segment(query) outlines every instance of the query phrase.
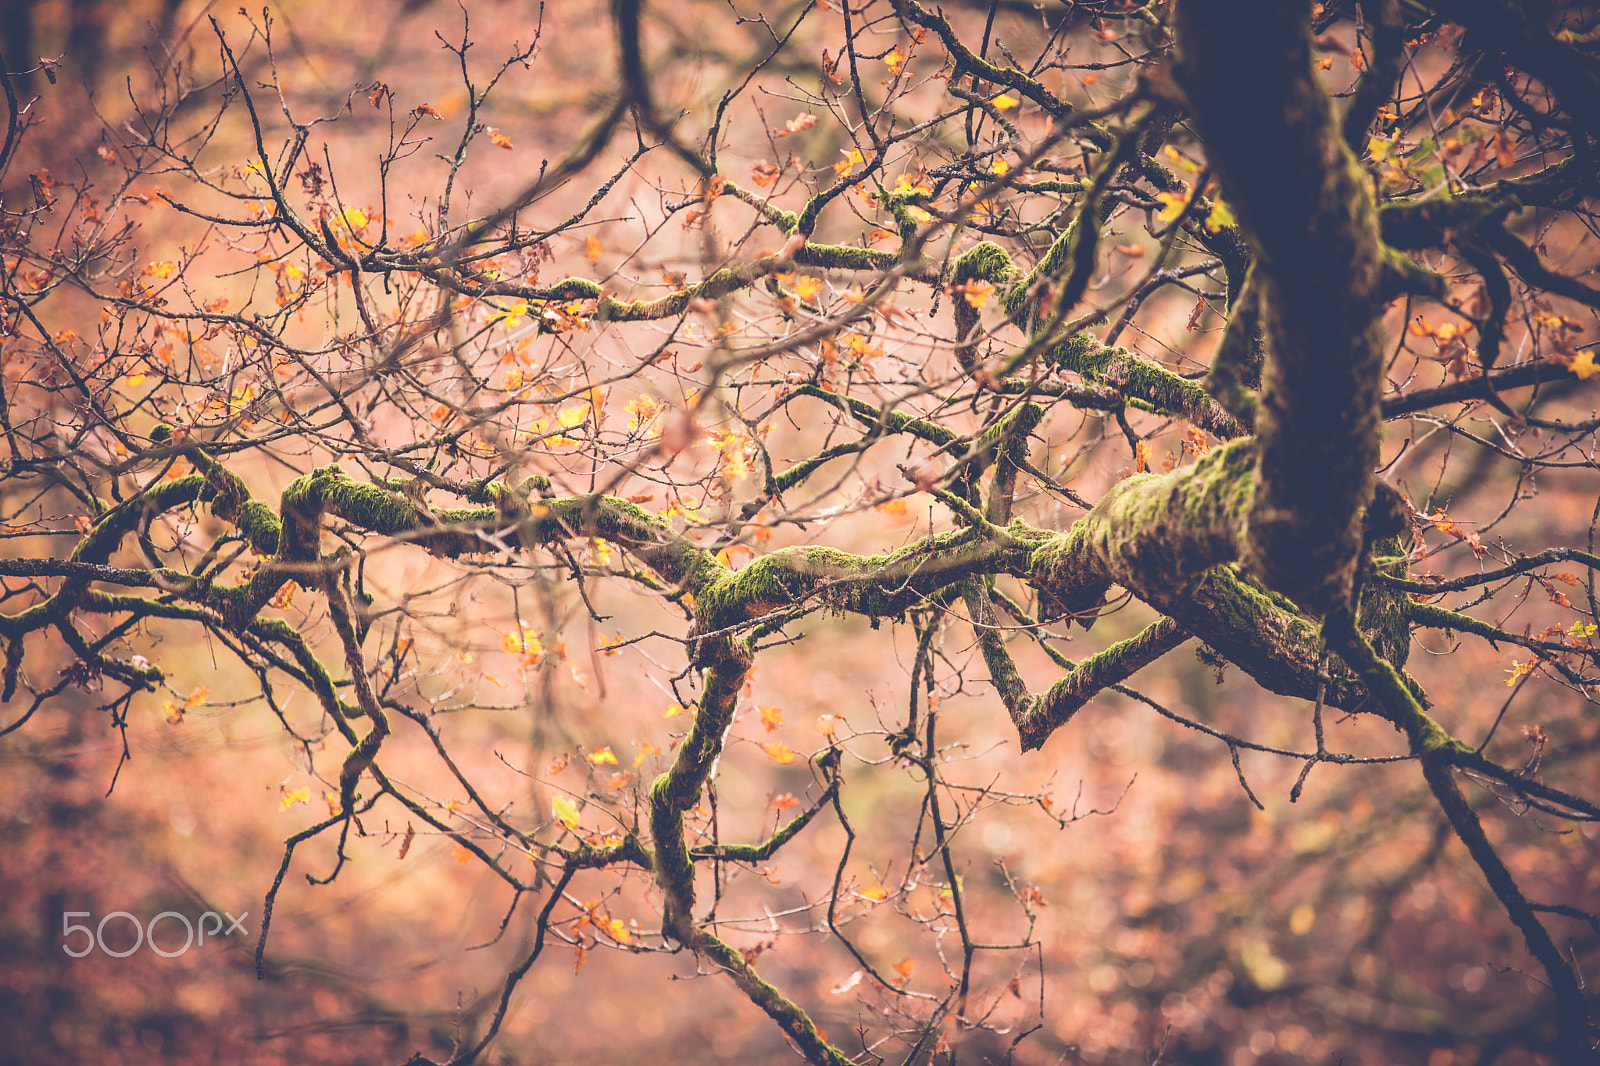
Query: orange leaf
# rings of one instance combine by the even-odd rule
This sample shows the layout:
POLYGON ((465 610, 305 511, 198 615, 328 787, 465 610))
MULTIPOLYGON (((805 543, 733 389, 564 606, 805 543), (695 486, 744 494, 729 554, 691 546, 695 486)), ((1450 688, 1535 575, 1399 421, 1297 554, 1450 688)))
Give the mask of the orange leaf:
POLYGON ((974 309, 982 308, 995 290, 995 284, 982 279, 973 279, 968 281, 963 285, 953 287, 953 291, 957 291, 963 295, 967 303, 974 309))
POLYGON ((584 254, 586 259, 592 263, 597 263, 602 253, 602 247, 601 243, 597 237, 591 235, 585 239, 584 246, 584 254))
POLYGON ((817 115, 808 113, 804 113, 786 122, 783 130, 779 131, 776 136, 785 137, 800 133, 814 125, 817 121, 817 115))
POLYGON ((508 151, 514 151, 514 147, 510 138, 493 127, 488 127, 487 130, 491 143, 495 146, 508 151))
POLYGON ((763 749, 769 759, 779 764, 785 764, 792 763, 796 758, 796 754, 785 745, 779 742, 763 745, 763 749))
POLYGON ((757 707, 763 725, 767 731, 774 731, 783 721, 783 714, 781 709, 776 707, 757 707))
POLYGON ((908 980, 912 972, 914 965, 914 960, 910 957, 906 957, 899 962, 894 964, 892 968, 901 976, 902 980, 908 980))

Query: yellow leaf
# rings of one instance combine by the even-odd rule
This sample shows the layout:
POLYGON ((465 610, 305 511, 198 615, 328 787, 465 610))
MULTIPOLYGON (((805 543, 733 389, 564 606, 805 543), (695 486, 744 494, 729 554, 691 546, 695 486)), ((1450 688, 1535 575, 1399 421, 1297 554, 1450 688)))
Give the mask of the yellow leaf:
POLYGON ((990 172, 998 176, 1005 176, 1009 171, 1010 165, 1006 160, 996 159, 991 162, 990 168, 990 172))
POLYGON ((287 811, 296 803, 309 803, 312 794, 307 786, 295 789, 284 790, 280 802, 280 812, 287 811))
POLYGON ((807 276, 798 276, 794 284, 794 292, 800 299, 808 301, 813 300, 820 291, 822 283, 820 279, 807 276))
POLYGON ((1188 194, 1186 189, 1181 195, 1164 191, 1156 193, 1156 197, 1164 206, 1157 216, 1159 221, 1170 222, 1178 218, 1188 204, 1188 194))
POLYGON ((763 745, 763 749, 769 759, 779 764, 793 763, 797 755, 785 745, 779 742, 769 744, 763 745))
POLYGON ((615 755, 610 747, 601 747, 595 751, 586 755, 587 760, 596 765, 607 764, 617 765, 618 761, 615 755))
POLYGON ((994 291, 996 285, 983 279, 972 279, 959 287, 967 303, 974 309, 982 308, 994 291))
POLYGON ((536 660, 543 654, 542 644, 534 630, 523 628, 502 635, 502 649, 509 654, 520 654, 536 660))
POLYGON ((150 263, 145 269, 143 273, 161 280, 172 276, 176 269, 176 263, 169 261, 159 261, 150 263))
POLYGON ((864 898, 876 903, 886 900, 888 896, 887 890, 880 886, 861 891, 860 895, 864 898))
POLYGON ((891 74, 899 75, 907 58, 904 52, 897 45, 884 57, 884 61, 891 74))
POLYGON ((552 811, 554 815, 568 830, 576 829, 579 819, 579 814, 576 805, 567 797, 557 795, 552 800, 552 811))
POLYGON ((686 713, 692 713, 691 709, 676 703, 673 703, 664 714, 664 717, 671 718, 686 713))
POLYGON ((757 707, 763 725, 769 733, 783 723, 783 713, 781 709, 776 707, 757 707))
POLYGON ((1218 198, 1213 201, 1209 214, 1205 222, 1206 229, 1214 234, 1224 228, 1236 225, 1236 219, 1230 207, 1218 198))
POLYGON ((1600 371, 1600 365, 1596 364, 1595 350, 1587 349, 1577 355, 1569 365, 1569 369, 1583 381, 1600 371))
POLYGON ((992 101, 994 106, 1001 111, 1005 111, 1017 107, 1021 101, 1017 98, 1007 93, 997 97, 992 101))
POLYGON ((177 705, 170 701, 165 701, 163 706, 166 716, 166 720, 171 724, 179 724, 184 720, 185 712, 185 708, 177 705))
POLYGON ((597 237, 591 235, 585 239, 584 246, 584 252, 585 258, 592 263, 596 263, 600 257, 602 252, 602 247, 601 243, 597 237))

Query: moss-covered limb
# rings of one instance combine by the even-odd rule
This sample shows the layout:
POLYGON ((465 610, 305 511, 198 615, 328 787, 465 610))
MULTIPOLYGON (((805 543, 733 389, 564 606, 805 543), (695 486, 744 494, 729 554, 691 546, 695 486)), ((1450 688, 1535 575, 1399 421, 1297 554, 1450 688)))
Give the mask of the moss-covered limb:
MULTIPOLYGON (((180 479, 160 481, 101 515, 71 554, 61 586, 51 595, 16 614, 0 613, 0 636, 16 638, 48 625, 64 621, 83 599, 91 583, 102 578, 97 576, 120 545, 122 540, 152 516, 200 499, 207 488, 205 479, 197 473, 180 479)), ((152 584, 158 584, 156 573, 152 573, 152 584)), ((178 582, 189 580, 180 574, 178 582)))
POLYGON ((1417 201, 1404 199, 1387 201, 1379 211, 1380 234, 1385 244, 1394 249, 1414 251, 1440 247, 1450 242, 1453 236, 1469 234, 1491 216, 1502 215, 1517 206, 1515 196, 1497 197, 1489 195, 1466 195, 1417 201))
MULTIPOLYGON (((1018 273, 1009 255, 995 242, 981 241, 956 259, 952 266, 951 282, 953 287, 959 288, 974 280, 984 281, 999 287, 1010 288, 1018 273)), ((952 300, 952 310, 955 339, 954 352, 963 368, 971 372, 977 362, 973 347, 978 337, 979 312, 972 302, 961 297, 952 300)), ((1057 243, 1065 239, 1065 234, 1057 243)))
POLYGON ((575 847, 552 846, 549 850, 561 856, 563 869, 597 869, 623 862, 630 863, 648 871, 654 869, 654 861, 650 852, 632 831, 626 834, 620 843, 605 845, 582 843, 575 847))
POLYGON ((1017 723, 1023 751, 1038 750, 1050 735, 1102 690, 1122 683, 1138 671, 1187 641, 1190 635, 1169 618, 1163 617, 1134 636, 1113 645, 1083 661, 1032 703, 1029 712, 1017 723))
POLYGON ((1258 289, 1246 282, 1243 291, 1232 305, 1231 315, 1204 385, 1205 390, 1244 426, 1253 428, 1259 400, 1258 394, 1266 352, 1266 327, 1258 289))
POLYGON ((1331 613, 1320 627, 1328 648, 1342 659, 1362 682, 1374 701, 1372 709, 1391 722, 1407 736, 1413 754, 1466 764, 1478 758, 1472 748, 1453 737, 1426 713, 1416 695, 1398 670, 1379 655, 1357 629, 1354 620, 1347 611, 1331 613))
POLYGON ((1473 634, 1482 638, 1497 647, 1497 641, 1512 639, 1512 635, 1491 624, 1461 613, 1430 605, 1408 600, 1405 610, 1409 619, 1418 625, 1428 628, 1473 634))
POLYGON ((1450 280, 1443 275, 1422 265, 1403 252, 1385 246, 1382 250, 1382 274, 1375 298, 1382 304, 1402 296, 1411 295, 1438 301, 1444 300, 1449 296, 1450 280))
MULTIPOLYGON (((1326 648, 1317 626, 1294 612, 1230 566, 1218 566, 1181 596, 1151 603, 1189 632, 1202 634, 1207 645, 1246 672, 1259 686, 1280 695, 1307 700, 1317 699, 1326 648)), ((1349 711, 1369 710, 1365 688, 1336 657, 1328 665, 1330 678, 1323 693, 1326 705, 1349 711)))
POLYGON ((280 619, 257 619, 249 627, 249 633, 261 642, 278 644, 285 648, 298 665, 308 686, 340 733, 352 747, 359 745, 361 739, 349 721, 360 713, 339 698, 332 676, 305 639, 296 629, 280 619))
POLYGON ((830 804, 839 787, 839 779, 835 777, 817 801, 759 845, 705 845, 691 849, 691 858, 697 861, 711 859, 754 864, 768 860, 805 828, 821 809, 830 804))
POLYGON ((190 581, 190 575, 162 568, 149 570, 115 567, 104 564, 52 559, 29 558, 25 559, 0 559, 0 575, 11 577, 74 577, 93 582, 102 582, 124 586, 157 588, 190 581))
POLYGON ((1562 1066, 1592 1065, 1594 1051, 1587 1032, 1588 1002, 1578 979, 1488 839, 1477 816, 1459 789, 1451 766, 1443 760, 1425 758, 1421 761, 1424 777, 1457 836, 1462 840, 1495 894, 1522 935, 1531 954, 1539 961, 1549 980, 1556 1001, 1557 1057, 1562 1066))
POLYGON ((889 554, 863 556, 824 547, 791 547, 761 556, 736 573, 728 571, 696 593, 696 616, 705 631, 720 630, 814 598, 820 606, 875 618, 898 617, 936 589, 972 574, 1023 573, 1030 565, 1033 547, 1055 535, 1014 523, 1000 531, 994 527, 968 528, 931 536, 889 554))
POLYGON ((1563 1066, 1577 1066, 1591 1061, 1586 1033, 1587 1005, 1576 978, 1486 837, 1480 824, 1455 783, 1452 766, 1474 766, 1485 762, 1478 753, 1440 728, 1424 711, 1393 666, 1378 656, 1358 631, 1348 612, 1333 612, 1325 620, 1322 631, 1329 644, 1358 674, 1378 705, 1377 711, 1406 733, 1413 753, 1419 756, 1425 778, 1452 827, 1482 871, 1496 895, 1525 938, 1530 951, 1542 965, 1556 995, 1558 1010, 1558 1053, 1563 1066))
POLYGON ((1159 413, 1178 415, 1224 440, 1242 437, 1247 431, 1240 421, 1198 385, 1121 347, 1106 347, 1087 333, 1079 333, 1050 348, 1044 357, 1049 364, 1080 374, 1086 381, 1109 385, 1128 400, 1140 401, 1159 413))
MULTIPOLYGON (((1407 595, 1382 582, 1369 580, 1362 583, 1358 604, 1357 623, 1359 630, 1371 640, 1379 655, 1399 669, 1404 669, 1409 656, 1412 615, 1409 610, 1414 604, 1407 595)), ((1378 569, 1387 576, 1404 577, 1408 564, 1404 546, 1399 536, 1388 536, 1373 542, 1368 556, 1391 560, 1380 565, 1378 569)))
POLYGON ((79 661, 81 668, 94 675, 105 675, 136 691, 154 691, 166 677, 165 672, 155 667, 139 667, 127 662, 111 658, 89 645, 68 618, 52 619, 53 625, 63 642, 79 661))
MULTIPOLYGON (((685 313, 694 299, 717 299, 748 288, 784 265, 784 259, 770 255, 718 270, 698 282, 652 300, 623 301, 609 295, 595 282, 585 278, 569 277, 544 288, 499 284, 491 284, 471 289, 473 295, 554 301, 595 300, 593 318, 601 322, 641 322, 675 318, 685 313)), ((788 262, 813 269, 849 271, 879 271, 900 270, 916 273, 931 265, 919 261, 908 264, 896 253, 847 245, 807 244, 790 254, 788 262)), ((788 223, 787 233, 793 230, 796 216, 783 211, 777 224, 788 223)))
POLYGON ((908 433, 939 447, 946 447, 962 439, 960 435, 937 423, 905 413, 877 407, 860 399, 831 393, 816 386, 807 384, 797 388, 794 394, 815 398, 828 403, 850 414, 866 426, 875 428, 881 426, 894 433, 908 433))
POLYGON ((1329 100, 1313 71, 1308 9, 1274 0, 1188 0, 1176 9, 1177 74, 1208 155, 1257 252, 1253 283, 1261 283, 1271 343, 1256 431, 1261 439, 1245 560, 1268 584, 1316 615, 1347 605, 1362 544, 1358 520, 1369 499, 1380 439, 1379 401, 1384 353, 1381 320, 1385 260, 1370 183, 1345 142, 1329 100))
POLYGON ((1004 637, 996 622, 988 593, 982 581, 973 578, 962 584, 962 597, 992 683, 1020 733, 1024 723, 1034 715, 1038 697, 1030 693, 1005 644, 1004 637))
POLYGON ((1555 562, 1575 561, 1591 569, 1600 569, 1600 557, 1578 549, 1566 548, 1553 548, 1532 556, 1524 556, 1503 567, 1459 578, 1430 581, 1410 580, 1382 572, 1375 578, 1399 591, 1428 595, 1459 591, 1502 580, 1535 570, 1555 562))
POLYGON ((1016 407, 979 435, 978 443, 984 451, 974 462, 985 466, 989 455, 993 454, 994 474, 986 502, 985 517, 993 525, 1004 525, 1010 520, 1017 476, 1027 458, 1029 436, 1042 420, 1045 411, 1039 405, 1029 402, 1016 407))
POLYGON ((1121 394, 1108 387, 1100 387, 1061 380, 1034 381, 1019 376, 1004 378, 997 385, 995 390, 1005 395, 1044 396, 1062 400, 1076 408, 1111 412, 1123 408, 1127 402, 1121 394))
MULTIPOLYGON (((1098 608, 1111 585, 1122 585, 1190 633, 1204 634, 1205 642, 1270 691, 1303 699, 1316 699, 1325 647, 1316 626, 1298 615, 1292 605, 1251 584, 1226 564, 1237 560, 1250 494, 1255 442, 1241 439, 1215 450, 1191 467, 1162 476, 1138 475, 1119 482, 1084 518, 1034 549, 1022 578, 1038 591, 1044 617, 1089 616, 1098 608)), ((1324 695, 1328 705, 1350 710, 1362 708, 1368 697, 1363 684, 1336 662, 1324 695)))
POLYGON ((76 562, 104 564, 120 545, 123 538, 134 531, 152 516, 201 500, 208 483, 202 474, 192 474, 181 478, 159 481, 103 514, 73 551, 71 559, 76 562))
MULTIPOLYGON (((252 548, 260 555, 272 555, 278 551, 280 531, 278 518, 265 503, 254 498, 242 478, 214 458, 206 449, 194 444, 185 444, 178 449, 205 478, 210 491, 209 500, 213 514, 238 528, 252 548)), ((152 440, 163 441, 171 438, 171 428, 161 424, 152 433, 152 440)))
POLYGON ((689 730, 678 747, 672 766, 655 780, 649 792, 649 822, 653 840, 654 878, 663 895, 663 933, 685 945, 694 945, 696 932, 693 911, 695 898, 694 863, 686 844, 684 814, 696 805, 721 751, 725 734, 730 724, 742 686, 754 659, 746 641, 725 635, 701 639, 696 648, 696 664, 702 667, 704 691, 689 730))
MULTIPOLYGON (((496 507, 425 511, 387 488, 352 480, 337 467, 329 465, 299 479, 284 490, 281 512, 284 535, 279 560, 304 566, 316 564, 322 516, 332 514, 365 531, 406 540, 446 557, 493 553, 563 540, 575 536, 600 536, 630 550, 668 582, 685 587, 693 594, 728 573, 711 554, 675 532, 666 521, 618 498, 581 496, 538 500, 534 505, 516 491, 503 486, 487 494, 496 500, 496 507)), ((266 589, 252 589, 252 601, 266 589)))
POLYGON ((751 1002, 760 1008, 780 1026, 808 1062, 818 1066, 852 1066, 852 1060, 826 1041, 809 1015, 756 973, 755 969, 742 953, 706 930, 695 928, 687 944, 696 953, 723 968, 751 1002))
MULTIPOLYGON (((1100 237, 1112 207, 1103 198, 1109 184, 1136 152, 1140 139, 1131 134, 1124 134, 1102 158, 1073 220, 1031 271, 1016 281, 1006 295, 1005 307, 1008 317, 1021 324, 1031 318, 1031 303, 1036 301, 1046 279, 1061 279, 1052 316, 1038 316, 1040 329, 1048 329, 1083 298, 1097 268, 1100 237)), ((1022 360, 1020 354, 1005 362, 1005 373, 1014 372, 1022 360)))
POLYGON ((1020 70, 1010 67, 1000 67, 990 63, 970 50, 944 16, 930 12, 915 0, 894 0, 894 10, 902 21, 908 21, 937 34, 957 67, 953 76, 970 75, 984 81, 1006 86, 1031 100, 1057 119, 1065 118, 1073 111, 1072 107, 1052 94, 1037 80, 1020 70))
POLYGON ((1126 478, 1110 489, 1087 515, 1034 550, 1028 580, 1056 614, 1082 615, 1098 608, 1111 584, 1119 584, 1148 602, 1159 605, 1174 600, 1214 566, 1237 558, 1250 493, 1255 441, 1234 441, 1215 449, 1191 466, 1162 476, 1146 474, 1126 478))
POLYGON ((371 722, 371 728, 347 755, 340 772, 340 811, 353 812, 358 780, 373 764, 391 728, 372 687, 352 616, 353 612, 345 589, 338 574, 331 569, 325 573, 322 585, 335 631, 339 636, 357 700, 357 705, 371 722))

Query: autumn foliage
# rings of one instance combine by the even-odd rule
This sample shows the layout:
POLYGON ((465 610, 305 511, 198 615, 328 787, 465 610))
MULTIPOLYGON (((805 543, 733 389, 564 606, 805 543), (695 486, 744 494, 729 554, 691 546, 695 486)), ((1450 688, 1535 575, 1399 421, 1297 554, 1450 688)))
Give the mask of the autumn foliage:
POLYGON ((619 1062, 661 1058, 840 1063, 1586 1063, 1600 1046, 1600 736, 1596 577, 1600 10, 1585 4, 1107 0, 1072 5, 829 0, 789 3, 395 5, 381 31, 314 4, 228 14, 174 2, 115 14, 64 1, 19 6, 16 40, 59 58, 5 54, 9 121, 0 159, 0 630, 9 861, 0 877, 0 1022, 37 1061, 619 1062), (192 956, 62 957, 62 914, 200 912, 219 899, 251 912, 250 938, 192 956), (110 26, 150 47, 82 51, 110 26))

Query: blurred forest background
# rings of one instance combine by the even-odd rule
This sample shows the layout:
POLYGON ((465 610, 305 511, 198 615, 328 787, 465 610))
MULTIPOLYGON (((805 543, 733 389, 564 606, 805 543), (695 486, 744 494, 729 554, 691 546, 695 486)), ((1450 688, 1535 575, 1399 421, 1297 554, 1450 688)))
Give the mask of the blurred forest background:
MULTIPOLYGON (((716 927, 841 1046, 870 1062, 957 1055, 962 1062, 1459 1064, 1543 1062, 1551 1009, 1541 973, 1409 761, 1315 767, 1187 728, 1151 705, 1269 748, 1311 749, 1309 710, 1187 645, 1129 682, 1144 698, 1104 691, 1039 751, 1023 755, 968 630, 936 617, 916 629, 823 612, 793 624, 748 680, 713 789, 696 815, 729 840, 758 840, 826 790, 812 754, 839 742, 847 752, 842 799, 769 860, 717 871, 716 927), (936 712, 952 864, 928 861, 926 776, 897 746, 916 668, 936 712), (922 1040, 918 995, 943 1000, 960 950, 954 891, 979 952, 966 1013, 985 1025, 922 1040)), ((521 900, 457 840, 383 805, 365 814, 337 876, 333 833, 301 845, 281 887, 260 980, 254 950, 286 841, 337 806, 339 738, 305 744, 321 712, 309 694, 281 681, 269 706, 252 671, 194 626, 152 619, 127 636, 129 650, 167 671, 163 691, 138 694, 113 718, 98 684, 67 685, 0 741, 0 1061, 78 1063, 400 1063, 416 1052, 441 1058, 482 1031, 545 899, 521 900), (62 914, 247 912, 246 930, 173 957, 63 953, 62 914)), ((226 75, 214 22, 233 47, 274 145, 299 133, 308 147, 293 195, 338 200, 331 217, 358 231, 350 209, 425 240, 464 125, 484 131, 454 178, 459 215, 487 215, 580 145, 617 102, 616 29, 600 8, 577 0, 278 4, 248 10, 184 0, 11 0, 3 11, 5 60, 33 128, 4 180, 7 207, 34 196, 28 175, 48 175, 61 226, 87 197, 123 198, 137 263, 178 264, 187 300, 260 298, 274 278, 237 267, 257 253, 223 227, 169 206, 187 196, 182 164, 131 166, 129 146, 162 134, 216 173, 250 166, 252 129, 236 106, 213 124, 226 75), (428 139, 382 173, 398 128, 428 139), (504 70, 475 112, 462 73, 481 88, 504 70)), ((373 623, 415 706, 428 708, 461 771, 497 808, 539 816, 557 796, 584 807, 585 832, 621 832, 683 732, 683 611, 622 581, 574 582, 561 566, 475 570, 404 545, 368 553, 363 579, 387 614, 373 623)), ((785 1036, 708 965, 663 947, 649 876, 597 869, 574 877, 543 956, 519 985, 487 1062, 787 1061, 785 1036)), ((687 0, 645 9, 645 44, 656 105, 698 133, 731 90, 722 172, 795 210, 812 175, 850 172, 853 144, 830 115, 774 138, 828 91, 845 31, 837 5, 687 0), (797 20, 783 52, 745 79, 797 20)), ((1536 474, 1519 458, 1542 432, 1486 412, 1465 437, 1424 419, 1392 422, 1382 458, 1416 512, 1412 567, 1448 577, 1485 568, 1474 546, 1527 552, 1594 541, 1593 431, 1536 474)), ((1567 788, 1592 787, 1600 723, 1588 694, 1518 648, 1439 630, 1418 632, 1408 667, 1455 735, 1567 788)), ((663 150, 627 167, 649 132, 614 136, 580 177, 526 209, 543 227, 576 212, 608 175, 620 175, 582 224, 544 242, 542 277, 592 276, 612 292, 657 291, 717 260, 709 223, 689 229, 668 205, 703 194, 663 150)), ((731 563, 792 543, 886 552, 951 525, 895 468, 917 460, 893 449, 863 456, 807 497, 808 514, 730 547, 731 563)), ((1139 24, 1010 2, 947 6, 964 31, 1034 55, 1053 32, 1072 58, 1050 83, 1082 109, 1106 107, 1132 83, 1139 24)), ((1183 423, 1131 411, 1129 434, 1104 410, 1042 427, 1034 459, 1091 500, 1136 469, 1172 470, 1209 444, 1183 423)), ((1469 782, 1469 796, 1508 865, 1543 902, 1593 909, 1600 898, 1600 824, 1562 822, 1469 782)), ((1221 308, 1183 284, 1144 298, 1120 343, 1181 373, 1204 370, 1222 334, 1221 308)), ((858 62, 864 84, 918 76, 896 105, 908 116, 943 114, 938 55, 869 3, 859 16, 882 31, 858 62)), ((949 292, 907 283, 895 297, 907 337, 863 341, 880 377, 950 356, 949 292)), ((399 723, 384 749, 385 770, 468 834, 481 822, 424 731, 399 723)), ((1493 603, 1492 622, 1517 634, 1583 631, 1578 585, 1529 575, 1493 603)), ((1089 298, 1114 305, 1165 253, 1133 215, 1104 245, 1089 298)), ((738 497, 746 429, 701 407, 681 467, 712 472, 738 497)), ((588 401, 620 424, 695 405, 689 343, 674 378, 588 401)), ((841 438, 821 403, 760 428, 773 455, 811 456, 841 438)), ((563 331, 569 357, 595 377, 655 344, 602 328, 563 331)), ((0 552, 18 560, 65 550, 80 533, 69 500, 47 498, 39 515, 63 542, 41 550, 38 529, 8 524, 0 552)), ((552 445, 555 492, 633 492, 670 516, 675 489, 615 485, 552 445)), ((1330 746, 1362 757, 1404 753, 1384 721, 1327 712, 1330 746)), ((1061 646, 1075 660, 1138 632, 1157 616, 1134 600, 1061 646)), ((343 664, 320 597, 290 588, 271 607, 343 664)), ((1576 277, 1596 265, 1595 244, 1577 224, 1543 233, 1546 261, 1576 277)), ((228 461, 268 500, 311 465, 260 452, 228 461)), ((821 219, 815 238, 850 245, 886 223, 859 199, 821 219)), ((1600 932, 1553 916, 1557 941, 1592 982, 1600 970, 1600 932)), ((1329 28, 1327 86, 1343 93, 1358 76, 1353 22, 1329 28)), ((29 645, 23 672, 44 688, 75 658, 55 639, 29 645)), ((50 328, 93 336, 98 305, 67 292, 51 308, 50 328)), ((1439 22, 1412 54, 1421 71, 1449 69, 1461 34, 1439 22)), ((333 337, 352 325, 332 300, 298 307, 300 335, 333 337)), ((1446 312, 1397 306, 1388 321, 1397 342, 1420 320, 1432 354, 1446 312)), ((1027 499, 1028 521, 1060 530, 1081 512, 1043 492, 1027 499)), ((1574 389, 1540 408, 1546 419, 1591 419, 1594 390, 1574 389)), ((370 432, 401 437, 432 403, 409 414, 372 408, 370 432)), ((783 240, 729 223, 715 238, 771 254, 783 240)), ((1574 347, 1597 337, 1591 314, 1558 304, 1574 347)), ((170 536, 203 545, 223 524, 200 511, 170 536)), ((1044 653, 1018 646, 1018 661, 1038 689, 1055 675, 1044 653)), ((1453 379, 1431 353, 1408 382, 1427 387, 1453 379)), ((577 542, 571 551, 605 568, 608 545, 577 542)), ((1028 136, 1049 124, 1024 107, 1011 116, 1028 136)), ((724 506, 702 493, 676 515, 724 506)))

